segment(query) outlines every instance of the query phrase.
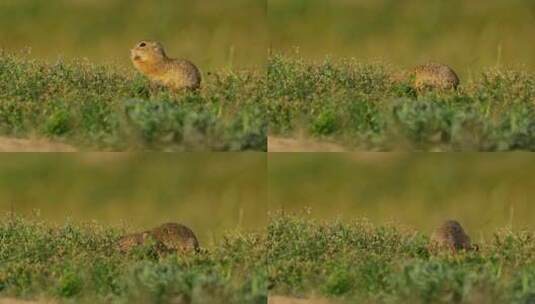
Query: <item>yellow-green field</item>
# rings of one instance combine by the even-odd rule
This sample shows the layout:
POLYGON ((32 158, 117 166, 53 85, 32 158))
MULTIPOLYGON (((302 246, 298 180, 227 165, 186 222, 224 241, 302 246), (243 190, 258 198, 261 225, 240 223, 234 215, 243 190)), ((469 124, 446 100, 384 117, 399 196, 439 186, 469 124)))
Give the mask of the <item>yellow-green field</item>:
POLYGON ((535 2, 528 0, 503 0, 473 1, 453 0, 449 1, 409 0, 405 1, 385 0, 268 0, 271 47, 275 50, 292 53, 294 48, 299 48, 299 55, 309 59, 322 59, 327 55, 334 57, 353 57, 366 61, 377 59, 385 60, 396 65, 411 66, 422 61, 432 60, 447 63, 459 70, 464 79, 470 76, 472 71, 479 71, 481 67, 487 67, 499 65, 523 65, 535 70, 535 46, 532 42, 535 35, 535 2))
POLYGON ((205 73, 214 68, 242 68, 262 65, 265 60, 268 40, 268 34, 264 0, 193 1, 189 0, 164 0, 156 2, 148 0, 135 1, 123 0, 79 0, 75 1, 63 0, 42 1, 32 0, 9 0, 0 2, 0 47, 9 51, 30 50, 31 56, 42 59, 55 60, 59 58, 88 58, 91 62, 104 63, 113 62, 124 66, 129 64, 129 49, 138 41, 144 39, 153 39, 162 41, 166 47, 170 56, 188 58, 197 63, 205 73))
POLYGON ((534 156, 527 153, 460 154, 392 153, 317 154, 271 154, 267 157, 261 154, 189 154, 149 154, 109 154, 51 155, 0 155, 0 207, 3 212, 13 211, 20 215, 31 216, 36 209, 43 219, 62 223, 69 217, 77 222, 95 220, 104 224, 120 225, 125 222, 131 229, 145 229, 165 221, 179 221, 191 226, 200 236, 203 243, 208 244, 228 229, 260 230, 265 227, 269 210, 300 211, 310 207, 313 217, 324 219, 340 218, 347 220, 365 217, 378 224, 393 221, 427 233, 439 222, 447 218, 457 218, 463 222, 474 237, 479 238, 499 228, 510 227, 514 229, 534 228, 532 220, 535 208, 530 199, 534 194, 534 156))
POLYGON ((198 235, 203 246, 208 246, 228 229, 259 230, 264 228, 267 222, 266 164, 265 157, 260 154, 206 154, 202 153, 166 154, 151 153, 133 154, 110 154, 0 154, 0 210, 4 213, 11 211, 23 216, 31 216, 36 209, 43 220, 52 221, 61 224, 69 217, 75 222, 95 220, 102 224, 118 226, 124 223, 132 230, 150 228, 166 221, 181 222, 191 227, 198 235))
POLYGON ((446 154, 414 153, 405 154, 383 153, 329 154, 269 154, 269 185, 270 209, 281 209, 286 212, 299 211, 309 207, 314 218, 331 219, 339 217, 344 220, 353 220, 359 218, 368 218, 377 224, 393 221, 416 229, 427 234, 442 221, 451 218, 459 219, 475 239, 487 237, 498 228, 534 229, 535 206, 532 200, 535 194, 535 156, 527 153, 495 153, 491 154, 473 153, 446 154))
POLYGON ((168 47, 170 54, 190 58, 204 68, 260 66, 265 61, 268 48, 286 52, 298 47, 305 58, 322 58, 326 55, 353 57, 367 60, 380 58, 401 65, 409 65, 429 59, 450 63, 465 75, 480 68, 497 65, 522 64, 535 69, 534 47, 531 37, 535 36, 535 4, 528 0, 451 1, 395 0, 239 0, 220 1, 164 0, 156 4, 152 1, 56 0, 46 2, 33 0, 7 0, 0 3, 0 46, 10 51, 31 50, 32 56, 54 60, 60 57, 75 58, 86 57, 95 62, 116 62, 122 65, 128 65, 128 50, 137 40, 151 38, 163 41, 168 47))

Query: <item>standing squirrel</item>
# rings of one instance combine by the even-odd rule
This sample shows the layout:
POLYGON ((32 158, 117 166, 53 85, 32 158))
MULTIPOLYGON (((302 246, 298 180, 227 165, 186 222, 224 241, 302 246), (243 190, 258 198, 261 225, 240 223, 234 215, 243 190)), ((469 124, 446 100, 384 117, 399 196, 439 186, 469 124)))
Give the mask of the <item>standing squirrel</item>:
POLYGON ((181 90, 186 89, 195 90, 200 88, 201 80, 201 74, 198 68, 190 61, 183 59, 175 59, 169 58, 166 54, 162 44, 155 41, 140 41, 131 50, 131 60, 135 68, 152 81, 170 88, 174 90, 181 90))

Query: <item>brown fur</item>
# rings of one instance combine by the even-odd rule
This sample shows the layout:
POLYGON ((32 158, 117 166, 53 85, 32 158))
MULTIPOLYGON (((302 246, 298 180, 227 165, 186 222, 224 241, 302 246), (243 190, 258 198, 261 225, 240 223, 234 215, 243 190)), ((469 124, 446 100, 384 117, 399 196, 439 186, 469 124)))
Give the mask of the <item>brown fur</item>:
POLYGON ((118 240, 118 247, 120 251, 126 253, 138 246, 145 245, 150 241, 154 242, 156 251, 160 254, 173 253, 171 252, 179 253, 190 252, 199 250, 199 243, 193 231, 187 227, 183 225, 175 223, 166 223, 151 230, 125 235, 118 240))
POLYGON ((456 253, 462 250, 467 250, 465 251, 476 249, 476 247, 472 246, 470 238, 465 232, 463 228, 460 223, 454 220, 448 220, 435 230, 431 237, 430 247, 429 248, 431 252, 434 252, 444 250, 449 250, 453 253, 456 253))
POLYGON ((199 251, 199 244, 197 239, 195 235, 192 230, 185 226, 180 224, 174 223, 167 223, 153 229, 151 232, 154 238, 160 242, 164 244, 164 246, 170 250, 175 251, 199 251))
POLYGON ((199 89, 201 82, 201 74, 197 67, 189 61, 184 59, 172 59, 167 56, 161 43, 153 41, 140 41, 131 51, 131 60, 135 68, 152 81, 159 84, 166 86, 174 90, 191 89, 199 89))
POLYGON ((437 63, 427 63, 429 64, 420 65, 416 67, 409 72, 413 87, 418 91, 428 89, 449 90, 456 89, 460 82, 458 77, 454 70, 445 65, 437 63))

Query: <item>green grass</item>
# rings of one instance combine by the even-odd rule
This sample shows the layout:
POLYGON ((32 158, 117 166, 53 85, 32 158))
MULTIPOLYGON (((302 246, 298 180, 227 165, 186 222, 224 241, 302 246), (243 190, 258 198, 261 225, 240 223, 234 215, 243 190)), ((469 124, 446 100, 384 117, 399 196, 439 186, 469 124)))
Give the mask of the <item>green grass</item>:
POLYGON ((68 222, 61 225, 53 225, 37 218, 27 219, 5 216, 0 221, 0 293, 1 297, 13 297, 33 299, 56 299, 62 302, 93 303, 170 303, 265 303, 267 295, 267 277, 265 271, 265 233, 228 232, 215 246, 198 254, 172 255, 161 258, 156 257, 150 246, 138 250, 126 255, 119 252, 115 246, 116 239, 124 232, 123 228, 102 226, 94 223, 76 224, 68 222))
POLYGON ((535 74, 516 69, 488 69, 469 79, 461 79, 461 88, 454 92, 429 92, 417 95, 408 82, 395 82, 391 80, 392 74, 399 70, 383 62, 369 63, 343 58, 329 59, 319 62, 305 61, 298 53, 290 56, 276 54, 270 57, 268 68, 268 121, 270 133, 278 135, 289 136, 299 132, 304 132, 314 137, 338 141, 360 150, 392 150, 489 151, 535 150, 535 74))
POLYGON ((60 61, 49 63, 0 52, 0 134, 11 136, 44 136, 72 144, 86 150, 170 150, 175 151, 208 150, 221 151, 266 150, 266 133, 267 125, 262 104, 265 85, 263 74, 254 70, 243 71, 223 70, 205 76, 201 93, 174 94, 164 89, 151 88, 149 81, 135 73, 112 66, 96 65, 84 60, 60 61))
POLYGON ((485 240, 475 239, 480 247, 478 252, 463 253, 455 256, 448 253, 430 256, 426 249, 429 240, 427 236, 396 224, 375 226, 364 220, 355 220, 350 223, 343 223, 336 221, 321 222, 312 219, 305 214, 291 215, 276 213, 268 226, 268 274, 270 282, 270 294, 335 298, 352 303, 533 303, 535 299, 535 245, 533 232, 504 230, 495 232, 494 237, 485 240))
POLYGON ((273 134, 287 136, 302 132, 318 138, 337 141, 361 150, 377 150, 502 151, 535 149, 535 77, 533 73, 515 69, 489 69, 469 79, 462 79, 462 87, 455 92, 417 94, 406 82, 394 83, 390 77, 397 69, 385 63, 364 63, 349 59, 328 59, 322 62, 310 62, 277 54, 270 57, 266 78, 265 70, 221 70, 205 76, 203 91, 178 94, 152 87, 146 79, 130 70, 126 71, 114 66, 96 65, 83 60, 49 63, 4 53, 0 58, 0 134, 20 137, 43 136, 75 145, 83 150, 100 150, 241 151, 246 150, 265 151, 267 130, 273 134))
POLYGON ((206 248, 197 254, 186 254, 158 257, 150 246, 141 247, 128 254, 121 254, 115 246, 117 240, 126 230, 120 226, 103 226, 96 223, 80 223, 68 222, 58 225, 44 221, 37 217, 2 216, 0 225, 0 296, 33 299, 55 299, 61 302, 74 301, 84 303, 104 302, 165 303, 180 299, 186 303, 265 303, 268 291, 274 295, 325 297, 349 302, 385 303, 531 303, 535 298, 535 236, 532 231, 497 230, 492 237, 485 239, 473 237, 473 241, 479 245, 479 251, 451 255, 448 251, 431 256, 427 250, 428 236, 400 224, 373 225, 364 218, 347 222, 313 220, 308 213, 288 214, 277 212, 272 214, 267 229, 257 232, 229 231, 211 247, 206 248))

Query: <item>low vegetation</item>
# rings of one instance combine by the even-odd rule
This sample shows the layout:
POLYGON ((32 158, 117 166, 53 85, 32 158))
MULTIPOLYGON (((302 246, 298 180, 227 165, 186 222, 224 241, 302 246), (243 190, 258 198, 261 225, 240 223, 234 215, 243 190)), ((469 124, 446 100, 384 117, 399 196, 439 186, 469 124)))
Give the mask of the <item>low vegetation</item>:
POLYGON ((272 215, 267 231, 251 232, 230 231, 211 245, 201 244, 200 253, 172 254, 160 257, 149 242, 127 254, 121 253, 117 245, 118 238, 126 232, 124 228, 99 225, 95 223, 67 223, 58 225, 43 221, 39 217, 25 218, 10 215, 2 218, 0 225, 0 296, 7 297, 83 302, 204 303, 265 303, 269 292, 271 296, 326 298, 340 302, 393 303, 532 303, 535 299, 535 235, 530 231, 513 231, 506 229, 498 231, 489 239, 473 238, 479 250, 454 254, 448 251, 429 254, 429 237, 399 224, 374 225, 364 219, 347 222, 314 220, 308 213, 292 215, 277 212, 272 215))
POLYGON ((456 91, 445 92, 429 91, 418 94, 411 86, 409 80, 394 81, 397 69, 383 63, 362 63, 352 59, 326 60, 322 62, 309 62, 299 58, 298 54, 291 56, 276 54, 270 58, 268 69, 268 121, 271 134, 289 136, 297 132, 305 132, 312 136, 337 141, 361 150, 398 150, 402 149, 452 151, 460 150, 495 151, 522 150, 535 150, 535 74, 520 70, 500 69, 489 69, 471 79, 461 79, 461 87, 456 91))
POLYGON ((76 61, 48 63, 0 52, 0 135, 21 137, 32 136, 43 136, 74 145, 84 150, 170 150, 174 151, 209 150, 221 151, 266 150, 266 134, 267 126, 262 103, 265 79, 264 74, 253 71, 221 71, 205 76, 203 88, 200 92, 173 93, 166 89, 153 86, 142 76, 113 67, 96 65, 82 60, 76 61))
POLYGON ((480 250, 453 255, 448 252, 430 255, 427 249, 429 237, 396 224, 376 226, 364 220, 345 223, 335 221, 321 222, 304 215, 286 215, 278 213, 273 216, 268 229, 268 274, 270 282, 270 294, 298 297, 329 297, 353 303, 533 303, 535 299, 535 236, 534 232, 502 230, 496 233, 491 240, 475 240, 480 250))
POLYGON ((456 91, 443 92, 431 91, 419 93, 412 89, 408 80, 395 81, 396 69, 383 63, 363 63, 347 59, 331 60, 315 63, 281 55, 271 55, 267 72, 251 70, 238 71, 222 70, 206 76, 201 92, 176 93, 152 85, 140 75, 114 67, 97 65, 84 61, 47 63, 2 53, 0 57, 0 135, 19 137, 42 136, 74 145, 83 150, 160 150, 183 151, 205 150, 220 151, 267 150, 267 127, 272 135, 291 136, 304 133, 322 140, 335 141, 358 150, 487 151, 535 150, 535 74, 519 70, 490 69, 470 79, 461 79, 461 87, 456 91))
POLYGON ((11 216, 2 218, 0 225, 0 296, 32 299, 53 299, 88 303, 265 303, 267 298, 267 279, 265 271, 264 235, 259 233, 229 232, 217 243, 196 253, 181 255, 173 254, 160 258, 149 244, 128 254, 121 254, 116 241, 125 231, 121 228, 100 226, 94 223, 53 225, 38 219, 26 219, 11 216))

